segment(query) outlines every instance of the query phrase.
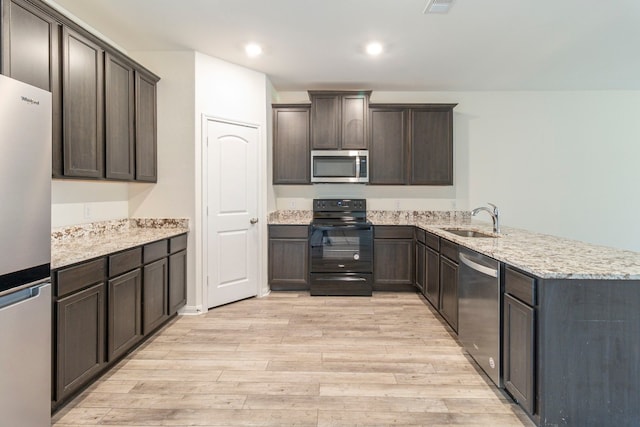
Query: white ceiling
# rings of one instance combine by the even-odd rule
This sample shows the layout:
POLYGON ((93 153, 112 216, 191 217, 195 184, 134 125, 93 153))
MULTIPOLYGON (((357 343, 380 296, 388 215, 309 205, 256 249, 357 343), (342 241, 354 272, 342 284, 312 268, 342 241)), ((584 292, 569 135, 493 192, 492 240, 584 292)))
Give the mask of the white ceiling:
POLYGON ((425 0, 54 0, 60 5, 128 50, 194 50, 266 73, 277 90, 338 89, 411 90, 539 90, 640 89, 640 0, 456 0, 447 15, 424 15, 425 0), (383 42, 386 51, 374 59, 364 54, 364 44, 373 39, 383 42), (243 47, 250 40, 263 45, 264 54, 252 60, 246 57, 243 47))

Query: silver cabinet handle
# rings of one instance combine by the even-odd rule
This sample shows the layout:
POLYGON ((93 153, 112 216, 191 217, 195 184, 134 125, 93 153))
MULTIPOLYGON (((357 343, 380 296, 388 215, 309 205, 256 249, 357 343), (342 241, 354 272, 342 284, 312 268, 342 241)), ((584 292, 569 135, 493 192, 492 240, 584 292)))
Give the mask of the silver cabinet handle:
POLYGON ((251 218, 250 221, 251 224, 255 224, 258 223, 259 219, 258 221, 258 218, 251 218))

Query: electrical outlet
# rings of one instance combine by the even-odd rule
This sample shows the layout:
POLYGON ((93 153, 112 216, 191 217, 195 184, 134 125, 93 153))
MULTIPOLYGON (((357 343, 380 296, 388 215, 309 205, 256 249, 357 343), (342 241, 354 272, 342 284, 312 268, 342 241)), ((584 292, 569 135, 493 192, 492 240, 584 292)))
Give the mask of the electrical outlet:
POLYGON ((290 200, 289 203, 289 209, 295 210, 297 205, 296 200, 290 200))
POLYGON ((84 219, 91 219, 92 215, 92 209, 90 204, 84 204, 84 219))
POLYGON ((395 208, 396 210, 400 210, 401 207, 400 200, 395 200, 395 208))

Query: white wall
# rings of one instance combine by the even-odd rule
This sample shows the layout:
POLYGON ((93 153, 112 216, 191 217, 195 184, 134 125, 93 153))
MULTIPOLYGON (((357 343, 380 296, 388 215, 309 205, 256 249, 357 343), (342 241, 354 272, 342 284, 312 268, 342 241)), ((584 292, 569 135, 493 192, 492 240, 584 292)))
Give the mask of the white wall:
POLYGON ((196 209, 195 182, 195 136, 193 122, 195 107, 195 53, 190 51, 163 51, 141 52, 130 52, 131 56, 161 77, 157 87, 157 140, 158 182, 154 184, 138 183, 129 183, 129 217, 183 217, 189 219, 190 231, 188 240, 187 275, 187 308, 191 311, 198 305, 195 269, 196 261, 196 243, 199 239, 198 230, 195 226, 196 209))
MULTIPOLYGON (((267 105, 270 104, 271 95, 268 91, 270 84, 265 74, 232 64, 200 53, 195 53, 195 109, 194 122, 196 138, 195 145, 195 180, 196 214, 195 225, 199 234, 203 228, 202 208, 202 137, 203 115, 258 125, 260 135, 259 168, 259 214, 264 220, 258 223, 261 240, 260 255, 263 267, 259 273, 260 287, 259 295, 268 292, 267 276, 266 225, 266 210, 269 185, 267 174, 267 135, 270 130, 267 124, 267 105)), ((196 243, 196 280, 204 283, 202 259, 203 250, 201 241, 196 243)), ((205 296, 197 293, 199 301, 204 302, 205 296)))
POLYGON ((128 187, 127 183, 68 180, 52 180, 52 227, 54 228, 77 224, 87 223, 106 220, 128 218, 128 187))
MULTIPOLYGON (((470 209, 491 200, 501 208, 503 224, 604 245, 640 251, 640 223, 636 217, 640 207, 640 168, 636 165, 640 156, 640 122, 636 117, 640 107, 640 91, 530 92, 385 92, 373 91, 371 102, 410 102, 459 103, 454 110, 454 187, 381 187, 356 188, 332 186, 275 186, 278 209, 290 209, 292 203, 301 208, 309 208, 311 198, 317 195, 364 195, 372 209, 395 208, 399 203, 401 209, 455 206, 459 209, 470 209)), ((277 102, 308 102, 307 92, 279 92, 277 102)))

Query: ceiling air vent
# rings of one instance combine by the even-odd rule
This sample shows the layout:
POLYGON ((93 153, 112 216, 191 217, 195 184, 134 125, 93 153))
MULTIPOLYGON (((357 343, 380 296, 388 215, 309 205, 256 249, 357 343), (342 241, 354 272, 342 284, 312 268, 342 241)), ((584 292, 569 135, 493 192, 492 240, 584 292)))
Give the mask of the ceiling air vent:
POLYGON ((452 5, 454 0, 428 0, 425 8, 423 12, 425 14, 431 14, 435 13, 442 14, 448 13, 449 10, 452 5))

